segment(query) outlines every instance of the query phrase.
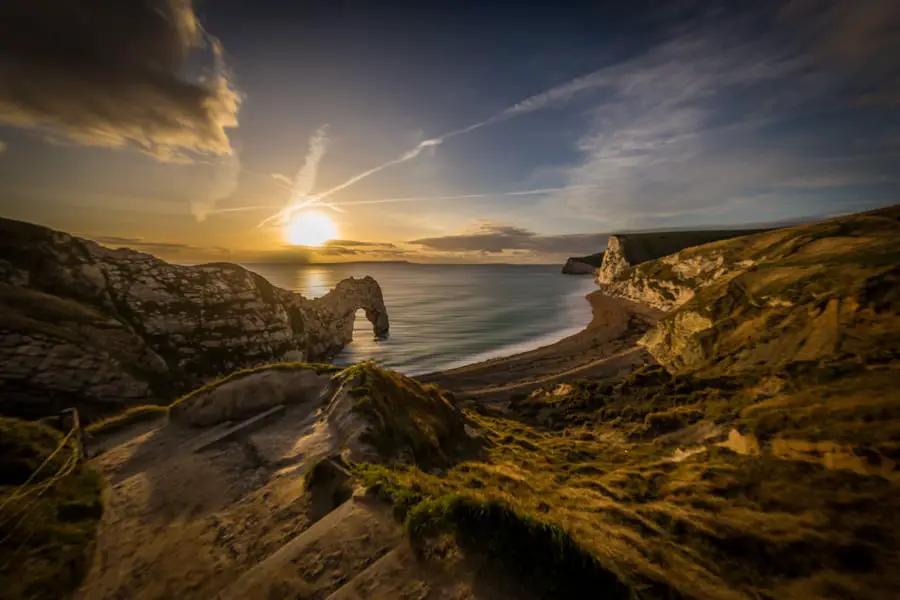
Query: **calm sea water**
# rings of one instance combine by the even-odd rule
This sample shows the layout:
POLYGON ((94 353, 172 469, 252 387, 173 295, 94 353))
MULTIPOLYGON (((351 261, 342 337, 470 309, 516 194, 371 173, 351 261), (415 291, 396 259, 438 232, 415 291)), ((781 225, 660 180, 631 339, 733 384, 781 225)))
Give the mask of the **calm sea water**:
POLYGON ((510 355, 554 342, 582 329, 590 320, 590 307, 584 296, 596 289, 591 277, 561 275, 559 265, 434 265, 391 263, 360 263, 328 265, 285 265, 251 264, 246 266, 278 286, 312 297, 321 296, 343 278, 372 275, 381 285, 390 321, 390 337, 385 340, 375 340, 369 323, 360 310, 354 328, 354 341, 333 361, 342 364, 374 359, 377 363, 411 375, 450 368, 495 357, 510 355))

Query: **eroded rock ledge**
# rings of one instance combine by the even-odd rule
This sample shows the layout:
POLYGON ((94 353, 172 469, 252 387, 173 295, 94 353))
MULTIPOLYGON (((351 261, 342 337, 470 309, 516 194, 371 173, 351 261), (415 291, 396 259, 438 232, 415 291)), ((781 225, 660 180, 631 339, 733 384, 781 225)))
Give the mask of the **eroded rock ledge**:
POLYGON ((190 266, 172 265, 153 256, 128 249, 109 249, 94 242, 27 223, 0 218, 0 413, 37 417, 61 406, 76 404, 89 414, 118 410, 122 406, 168 399, 220 374, 250 366, 281 360, 325 360, 350 343, 356 311, 363 308, 377 336, 386 335, 390 326, 379 284, 370 277, 345 279, 324 297, 313 299, 274 286, 260 276, 237 265, 225 263, 190 266))

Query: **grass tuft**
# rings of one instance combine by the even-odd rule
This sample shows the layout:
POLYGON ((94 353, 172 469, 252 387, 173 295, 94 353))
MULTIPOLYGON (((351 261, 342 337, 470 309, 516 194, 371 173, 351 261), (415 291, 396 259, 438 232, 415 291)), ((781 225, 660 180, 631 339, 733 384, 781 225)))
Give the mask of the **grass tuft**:
POLYGON ((373 444, 386 459, 396 458, 406 451, 412 452, 413 463, 422 466, 440 466, 449 463, 455 453, 462 450, 468 441, 464 431, 465 417, 437 386, 424 384, 395 372, 379 368, 368 362, 347 368, 339 376, 342 380, 353 385, 349 392, 354 401, 353 410, 363 414, 372 425, 369 442, 373 444))
POLYGON ((94 422, 85 427, 86 432, 92 435, 106 435, 114 433, 143 422, 152 421, 168 415, 170 408, 166 405, 143 405, 139 406, 131 407, 120 413, 94 422))
POLYGON ((78 462, 81 458, 76 444, 71 439, 40 471, 26 488, 21 486, 63 441, 63 434, 43 424, 0 417, 0 547, 0 589, 4 598, 38 600, 66 598, 82 581, 89 567, 90 551, 103 510, 102 495, 104 484, 101 476, 78 462))

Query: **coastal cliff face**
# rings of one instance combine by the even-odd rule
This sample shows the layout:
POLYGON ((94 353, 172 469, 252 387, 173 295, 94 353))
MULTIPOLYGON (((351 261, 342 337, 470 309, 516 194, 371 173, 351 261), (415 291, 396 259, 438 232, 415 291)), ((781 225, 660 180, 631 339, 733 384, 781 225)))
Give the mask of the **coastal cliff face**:
POLYGON ((894 358, 900 348, 896 339, 884 332, 900 328, 900 266, 900 208, 895 207, 875 212, 757 234, 683 250, 677 254, 641 264, 614 277, 603 289, 607 292, 671 311, 641 342, 656 359, 673 373, 700 372, 715 375, 782 369, 791 364, 852 358, 861 364, 894 358))
POLYGON ((562 269, 562 274, 593 275, 598 267, 603 263, 604 252, 581 257, 570 257, 566 262, 562 269))
MULTIPOLYGON (((686 249, 703 245, 708 246, 716 242, 732 239, 751 234, 760 233, 766 230, 699 230, 697 231, 684 231, 615 235, 609 237, 607 250, 597 271, 597 279, 600 284, 610 284, 626 280, 632 267, 651 261, 675 255, 686 249)), ((709 270, 716 267, 706 261, 700 264, 682 266, 682 261, 676 258, 670 264, 686 271, 685 276, 691 278, 701 274, 698 270, 709 270)), ((670 293, 678 297, 678 290, 670 290, 663 297, 668 298, 670 293)), ((672 300, 661 303, 672 307, 672 300)), ((651 297, 651 302, 657 301, 651 297)), ((625 294, 624 288, 620 293, 625 294)))
POLYGON ((731 256, 726 256, 727 250, 733 248, 726 242, 717 242, 702 246, 702 251, 689 249, 632 267, 621 251, 622 243, 611 236, 610 245, 616 247, 606 253, 617 256, 605 263, 598 272, 598 281, 604 291, 610 295, 624 298, 666 311, 674 309, 691 299, 698 289, 733 272, 749 267, 752 261, 735 262, 731 256))
POLYGON ((77 405, 89 414, 106 412, 126 405, 167 399, 219 374, 262 363, 284 360, 321 360, 333 355, 351 340, 356 310, 363 308, 377 335, 386 335, 389 325, 380 287, 373 278, 346 279, 322 298, 312 299, 275 287, 258 275, 236 265, 224 263, 188 267, 170 264, 149 255, 127 249, 108 249, 96 243, 42 227, 9 220, 0 220, 0 389, 3 413, 39 416, 65 405, 77 405))

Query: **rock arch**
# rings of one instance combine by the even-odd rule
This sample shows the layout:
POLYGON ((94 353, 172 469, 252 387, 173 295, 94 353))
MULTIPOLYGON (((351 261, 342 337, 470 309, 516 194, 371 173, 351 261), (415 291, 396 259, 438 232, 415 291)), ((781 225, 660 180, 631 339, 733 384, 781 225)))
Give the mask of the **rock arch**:
POLYGON ((352 340, 353 330, 357 310, 363 309, 376 337, 383 338, 389 334, 389 320, 380 286, 374 278, 367 276, 361 278, 350 278, 342 280, 330 291, 320 298, 294 300, 300 304, 297 308, 303 313, 307 337, 307 360, 323 360, 332 356, 352 340))

